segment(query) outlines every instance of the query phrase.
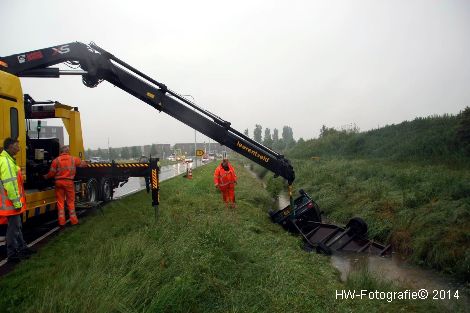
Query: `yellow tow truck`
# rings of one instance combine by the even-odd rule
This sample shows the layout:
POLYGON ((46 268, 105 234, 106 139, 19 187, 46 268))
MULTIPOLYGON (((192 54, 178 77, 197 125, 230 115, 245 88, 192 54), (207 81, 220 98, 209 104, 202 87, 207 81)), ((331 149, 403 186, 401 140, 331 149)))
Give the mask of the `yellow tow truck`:
MULTIPOLYGON (((0 129, 0 140, 2 144, 4 139, 8 137, 17 138, 20 145, 20 151, 15 157, 24 177, 27 203, 27 210, 23 215, 23 221, 54 210, 56 206, 56 200, 53 182, 44 180, 41 176, 48 172, 52 160, 59 155, 60 144, 58 138, 33 138, 28 135, 30 120, 61 119, 68 134, 71 155, 76 156, 84 160, 85 158, 80 115, 78 108, 51 101, 37 102, 27 94, 23 95, 20 79, 16 76, 0 70, 0 120, 2 121, 0 129)), ((119 163, 106 163, 90 164, 85 168, 77 169, 76 182, 76 194, 78 206, 85 205, 90 206, 100 202, 112 200, 114 189, 125 182, 131 176, 151 177, 151 162, 119 163)), ((157 169, 157 165, 153 165, 153 169, 157 169)))
MULTIPOLYGON (((19 77, 57 78, 63 75, 79 75, 84 85, 91 88, 98 86, 103 81, 107 81, 158 110, 166 113, 223 145, 265 167, 288 181, 290 194, 295 175, 292 165, 283 155, 255 141, 231 127, 231 123, 204 109, 180 95, 172 91, 165 85, 146 75, 93 43, 88 45, 78 42, 71 43, 0 57, 0 105, 2 124, 0 140, 9 137, 18 137, 22 148, 17 160, 26 175, 29 208, 26 218, 42 211, 47 211, 55 206, 53 186, 45 186, 39 176, 45 172, 53 157, 58 156, 58 143, 53 141, 28 138, 25 120, 40 118, 62 118, 70 138, 71 153, 83 159, 84 155, 79 113, 77 109, 57 103, 46 105, 36 103, 22 91, 19 77), (53 66, 64 63, 72 65, 75 70, 65 71, 53 66)), ((109 199, 114 188, 131 176, 149 177, 152 196, 152 205, 158 206, 158 159, 151 158, 148 163, 140 164, 94 163, 84 168, 77 168, 77 197, 85 197, 88 201, 109 199)))

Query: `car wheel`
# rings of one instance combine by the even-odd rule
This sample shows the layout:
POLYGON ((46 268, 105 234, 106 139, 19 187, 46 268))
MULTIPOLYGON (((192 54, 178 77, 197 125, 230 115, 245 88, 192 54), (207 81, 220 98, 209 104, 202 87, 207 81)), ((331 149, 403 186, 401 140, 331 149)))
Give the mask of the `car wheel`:
POLYGON ((349 233, 352 234, 356 235, 361 236, 366 234, 368 229, 367 224, 364 220, 358 217, 354 217, 347 223, 346 228, 350 228, 349 233))

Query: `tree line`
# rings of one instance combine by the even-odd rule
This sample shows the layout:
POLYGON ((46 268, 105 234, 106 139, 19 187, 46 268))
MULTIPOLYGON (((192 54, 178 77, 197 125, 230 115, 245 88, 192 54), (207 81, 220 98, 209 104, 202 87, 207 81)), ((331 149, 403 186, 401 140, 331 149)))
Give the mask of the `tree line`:
MULTIPOLYGON (((279 137, 279 130, 276 128, 273 129, 272 134, 270 128, 265 128, 263 137, 263 128, 260 124, 256 124, 253 132, 253 137, 250 137, 248 129, 245 129, 244 134, 249 137, 258 142, 276 151, 283 151, 291 148, 295 146, 296 142, 293 135, 293 129, 289 126, 283 126, 281 137, 279 137)), ((298 139, 303 140, 304 139, 298 139)))
MULTIPOLYGON (((424 158, 434 159, 445 158, 458 159, 470 157, 470 106, 466 108, 456 115, 445 114, 441 116, 418 117, 411 121, 406 121, 396 125, 394 124, 360 133, 359 128, 354 124, 338 129, 323 125, 320 131, 319 138, 306 140, 301 138, 295 142, 292 127, 283 125, 281 136, 278 129, 263 128, 260 124, 256 124, 250 137, 249 129, 245 129, 244 134, 248 137, 276 151, 286 153, 292 157, 306 157, 323 155, 345 157, 377 157, 404 160, 424 158)), ((112 160, 138 158, 143 154, 141 145, 128 147, 91 150, 86 150, 86 158, 97 157, 112 160)), ((162 157, 161 151, 157 151, 157 144, 151 144, 150 155, 162 157)))

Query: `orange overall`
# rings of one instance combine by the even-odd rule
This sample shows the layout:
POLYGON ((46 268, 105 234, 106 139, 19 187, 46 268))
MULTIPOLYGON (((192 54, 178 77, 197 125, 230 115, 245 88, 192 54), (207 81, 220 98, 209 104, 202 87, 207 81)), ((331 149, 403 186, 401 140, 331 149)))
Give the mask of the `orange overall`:
POLYGON ((72 225, 78 224, 78 220, 75 211, 75 198, 74 179, 76 171, 76 165, 81 164, 81 159, 77 157, 74 157, 67 153, 61 153, 60 156, 53 160, 50 170, 46 177, 49 178, 55 177, 55 193, 57 201, 58 217, 59 225, 63 226, 66 222, 65 218, 64 203, 65 201, 67 203, 70 219, 72 225))
POLYGON ((220 190, 222 192, 223 200, 227 206, 230 204, 235 206, 235 194, 234 192, 237 179, 234 168, 232 167, 230 163, 227 163, 228 170, 224 169, 221 163, 217 168, 214 173, 214 183, 220 190))

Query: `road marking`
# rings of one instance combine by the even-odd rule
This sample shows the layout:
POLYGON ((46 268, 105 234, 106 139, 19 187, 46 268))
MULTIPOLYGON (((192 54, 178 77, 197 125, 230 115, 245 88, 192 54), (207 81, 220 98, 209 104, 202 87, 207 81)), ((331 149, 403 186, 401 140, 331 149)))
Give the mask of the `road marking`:
MULTIPOLYGON (((60 229, 61 228, 57 226, 55 227, 40 237, 28 244, 27 243, 27 247, 31 247, 35 245, 39 242, 52 234, 60 229)), ((1 261, 0 262, 0 267, 4 265, 8 262, 8 258, 5 259, 1 261)), ((67 223, 70 221, 68 220, 65 222, 67 223)), ((3 244, 5 244, 4 242, 3 244)))

